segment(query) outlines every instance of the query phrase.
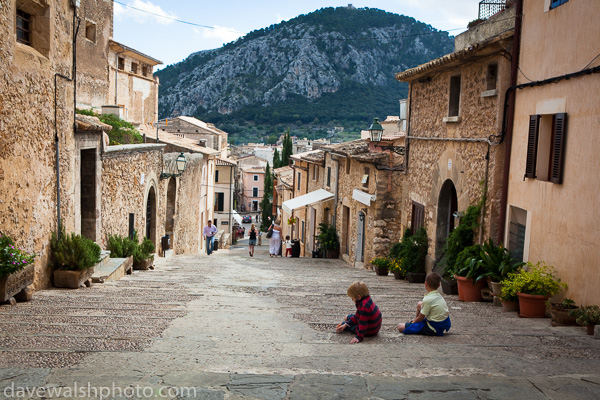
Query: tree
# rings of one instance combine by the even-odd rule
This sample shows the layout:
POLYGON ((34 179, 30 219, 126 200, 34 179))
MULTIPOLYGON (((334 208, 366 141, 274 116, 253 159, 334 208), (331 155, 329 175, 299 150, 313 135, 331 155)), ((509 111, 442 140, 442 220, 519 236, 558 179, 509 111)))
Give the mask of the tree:
POLYGON ((277 148, 275 148, 273 156, 273 169, 276 169, 281 167, 281 161, 279 153, 277 148))
POLYGON ((263 194, 263 198, 260 205, 262 211, 261 216, 261 230, 267 230, 270 225, 273 221, 268 218, 273 216, 272 209, 273 187, 273 179, 270 167, 268 162, 265 170, 265 174, 263 194))
POLYGON ((289 165, 289 159, 290 157, 293 153, 293 144, 292 140, 290 136, 290 132, 289 127, 283 139, 283 145, 281 159, 281 166, 285 166, 289 165))

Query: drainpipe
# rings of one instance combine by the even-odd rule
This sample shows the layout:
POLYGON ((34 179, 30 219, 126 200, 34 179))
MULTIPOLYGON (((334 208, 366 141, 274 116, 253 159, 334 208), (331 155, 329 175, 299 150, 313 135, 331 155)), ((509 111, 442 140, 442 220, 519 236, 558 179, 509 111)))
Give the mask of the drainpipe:
POLYGON ((232 227, 232 222, 231 217, 232 219, 233 199, 232 187, 233 179, 233 166, 230 165, 230 189, 229 198, 230 202, 229 211, 229 224, 230 236, 233 232, 232 227))
MULTIPOLYGON (((503 243, 505 234, 505 226, 506 222, 508 190, 512 142, 514 121, 515 101, 516 90, 512 90, 510 93, 508 113, 506 120, 507 124, 504 164, 501 199, 500 204, 500 211, 498 237, 498 243, 503 243)), ((516 86, 517 82, 522 24, 523 0, 517 0, 516 4, 515 27, 511 67, 511 79, 510 86, 516 86)))
MULTIPOLYGON (((489 171, 490 149, 490 145, 488 144, 487 152, 485 157, 486 163, 484 179, 483 198, 487 200, 487 195, 489 171)), ((478 244, 482 245, 483 239, 483 232, 484 220, 486 209, 486 201, 484 200, 482 204, 479 227, 479 233, 478 244)))
POLYGON ((57 78, 61 78, 69 82, 73 82, 74 86, 73 91, 73 133, 75 136, 76 130, 76 121, 75 117, 76 109, 76 41, 80 20, 77 15, 77 8, 76 4, 73 4, 73 14, 72 27, 73 31, 72 44, 72 73, 70 78, 64 75, 57 73, 54 76, 54 107, 55 149, 56 173, 57 215, 57 237, 60 241, 62 227, 60 206, 61 208, 60 175, 60 146, 58 133, 57 110, 57 78))

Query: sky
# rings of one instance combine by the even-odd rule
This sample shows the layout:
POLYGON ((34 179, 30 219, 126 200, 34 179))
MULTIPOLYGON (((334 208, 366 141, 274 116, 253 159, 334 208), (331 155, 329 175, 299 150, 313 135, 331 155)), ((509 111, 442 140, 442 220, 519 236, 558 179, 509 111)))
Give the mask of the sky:
POLYGON ((408 16, 430 25, 439 30, 447 31, 454 36, 465 30, 468 22, 477 18, 479 0, 372 0, 368 1, 294 0, 225 0, 221 1, 189 0, 114 0, 114 26, 113 39, 163 62, 156 70, 181 61, 194 52, 217 48, 254 30, 264 28, 325 7, 338 7, 352 5, 357 8, 367 7, 381 9, 389 12, 408 16))

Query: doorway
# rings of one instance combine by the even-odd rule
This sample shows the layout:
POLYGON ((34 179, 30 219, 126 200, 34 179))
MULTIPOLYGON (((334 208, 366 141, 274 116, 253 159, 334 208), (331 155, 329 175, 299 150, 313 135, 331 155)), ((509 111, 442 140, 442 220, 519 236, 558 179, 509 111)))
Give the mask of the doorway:
POLYGON ((343 206, 342 219, 342 254, 349 255, 350 243, 350 237, 349 233, 350 223, 350 210, 348 206, 343 206))
POLYGON ((176 178, 171 178, 168 185, 167 192, 167 200, 166 215, 165 228, 166 234, 170 235, 171 243, 173 243, 173 236, 175 220, 174 221, 175 211, 176 189, 176 178))
POLYGON ((315 208, 311 207, 310 210, 309 231, 309 240, 307 244, 308 246, 308 251, 311 252, 315 249, 315 228, 316 212, 315 208))
POLYGON ((458 210, 457 205, 457 194, 455 186, 452 180, 448 179, 444 183, 441 188, 438 202, 436 234, 436 259, 440 256, 450 233, 455 229, 455 214, 458 210))
POLYGON ((156 195, 154 187, 150 187, 147 198, 146 213, 146 237, 150 239, 156 247, 156 195))
POLYGON ((81 235, 93 241, 96 241, 96 153, 96 149, 81 150, 80 157, 80 188, 81 224, 81 235))
POLYGON ((365 214, 362 210, 358 213, 357 228, 357 243, 356 248, 355 261, 360 262, 364 262, 364 255, 365 233, 365 214))

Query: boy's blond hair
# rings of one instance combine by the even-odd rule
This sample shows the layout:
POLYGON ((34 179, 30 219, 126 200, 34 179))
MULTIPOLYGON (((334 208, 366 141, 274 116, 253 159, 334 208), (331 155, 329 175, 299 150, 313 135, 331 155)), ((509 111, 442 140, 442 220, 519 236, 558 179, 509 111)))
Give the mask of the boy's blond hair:
POLYGON ((349 286, 347 290, 347 294, 349 297, 354 299, 359 298, 363 298, 367 296, 369 296, 369 292, 368 288, 364 282, 356 281, 349 286))

